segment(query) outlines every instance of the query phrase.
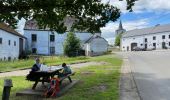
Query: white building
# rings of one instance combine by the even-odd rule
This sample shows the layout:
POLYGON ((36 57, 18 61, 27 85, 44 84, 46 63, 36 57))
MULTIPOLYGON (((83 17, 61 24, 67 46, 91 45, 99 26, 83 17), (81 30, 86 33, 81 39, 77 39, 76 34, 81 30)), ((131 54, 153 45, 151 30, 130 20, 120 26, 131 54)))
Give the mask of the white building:
POLYGON ((88 56, 95 56, 100 55, 108 51, 108 42, 103 38, 98 35, 95 35, 93 36, 86 41, 85 44, 85 52, 86 50, 85 54, 88 56))
POLYGON ((121 41, 121 50, 124 51, 133 51, 134 47, 136 47, 143 48, 147 50, 152 49, 166 49, 170 48, 170 24, 168 25, 157 25, 154 27, 139 29, 137 29, 125 32, 122 36, 121 41))
MULTIPOLYGON (((43 30, 38 28, 38 26, 35 20, 30 20, 26 22, 24 30, 24 35, 27 39, 26 44, 27 51, 28 50, 35 54, 50 55, 63 55, 63 45, 65 40, 67 36, 67 33, 61 34, 56 33, 58 32, 52 32, 48 29, 43 30)), ((93 34, 85 32, 75 32, 76 36, 80 39, 81 43, 82 49, 86 50, 85 42, 93 36, 93 34)), ((102 44, 100 45, 101 49, 103 47, 102 44)))
POLYGON ((20 54, 22 53, 24 49, 24 45, 25 37, 21 35, 21 34, 17 32, 13 29, 12 29, 5 24, 4 23, 0 23, 0 60, 7 60, 18 59, 19 55, 20 54))

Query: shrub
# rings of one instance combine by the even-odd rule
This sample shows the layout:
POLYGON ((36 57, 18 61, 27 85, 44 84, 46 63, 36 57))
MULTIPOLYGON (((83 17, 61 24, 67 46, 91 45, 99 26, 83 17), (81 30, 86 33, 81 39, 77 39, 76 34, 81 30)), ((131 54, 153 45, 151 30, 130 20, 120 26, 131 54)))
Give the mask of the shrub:
POLYGON ((80 41, 76 36, 74 33, 70 32, 67 34, 67 39, 65 40, 64 47, 64 54, 69 57, 74 57, 79 55, 79 51, 81 50, 80 41))

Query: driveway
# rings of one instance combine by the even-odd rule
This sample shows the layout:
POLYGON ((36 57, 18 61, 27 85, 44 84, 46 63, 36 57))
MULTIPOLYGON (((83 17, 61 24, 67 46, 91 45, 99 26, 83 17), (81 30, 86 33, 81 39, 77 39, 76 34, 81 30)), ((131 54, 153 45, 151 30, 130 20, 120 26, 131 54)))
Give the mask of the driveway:
POLYGON ((137 88, 140 96, 142 100, 170 100, 170 51, 146 51, 144 52, 136 52, 120 53, 124 56, 128 57, 132 71, 137 88))

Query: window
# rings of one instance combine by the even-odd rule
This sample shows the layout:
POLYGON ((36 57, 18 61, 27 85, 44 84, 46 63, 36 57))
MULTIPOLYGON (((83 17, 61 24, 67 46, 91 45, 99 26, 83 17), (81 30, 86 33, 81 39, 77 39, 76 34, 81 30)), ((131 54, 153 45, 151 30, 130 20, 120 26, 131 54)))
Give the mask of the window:
POLYGON ((156 47, 156 43, 153 43, 153 47, 156 47))
POLYGON ((145 42, 147 42, 147 38, 145 38, 145 42))
POLYGON ((50 47, 50 54, 55 54, 55 47, 50 47))
POLYGON ((0 38, 0 44, 2 44, 2 38, 0 38))
POLYGON ((36 48, 32 48, 32 53, 35 54, 37 53, 37 49, 36 48))
POLYGON ((14 46, 16 46, 16 41, 14 41, 14 46))
POLYGON ((169 45, 170 47, 170 43, 169 41, 169 45))
POLYGON ((55 41, 55 35, 50 35, 50 41, 53 42, 55 41))
POLYGON ((165 35, 162 35, 162 39, 165 39, 165 35))
POLYGON ((156 36, 153 36, 153 40, 156 40, 156 36))
POLYGON ((143 46, 143 44, 140 45, 143 46))
POLYGON ((37 35, 36 34, 32 34, 32 41, 35 42, 37 41, 37 35))
POLYGON ((8 45, 12 44, 11 43, 10 39, 8 42, 8 45))

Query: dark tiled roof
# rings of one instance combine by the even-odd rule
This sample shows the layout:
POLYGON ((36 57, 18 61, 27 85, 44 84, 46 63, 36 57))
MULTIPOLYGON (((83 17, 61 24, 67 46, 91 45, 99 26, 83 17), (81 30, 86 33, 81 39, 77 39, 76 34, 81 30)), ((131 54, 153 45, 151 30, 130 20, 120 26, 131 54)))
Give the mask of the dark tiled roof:
POLYGON ((100 38, 104 39, 106 41, 103 37, 96 35, 94 35, 88 39, 85 43, 90 43, 93 39, 100 38))
POLYGON ((18 35, 17 36, 25 38, 25 37, 13 29, 8 26, 8 25, 4 23, 0 23, 0 29, 1 29, 14 35, 18 35))
POLYGON ((124 33, 122 37, 130 37, 144 35, 152 34, 166 32, 170 32, 170 24, 166 24, 168 25, 158 25, 153 27, 140 29, 131 30, 124 33))

